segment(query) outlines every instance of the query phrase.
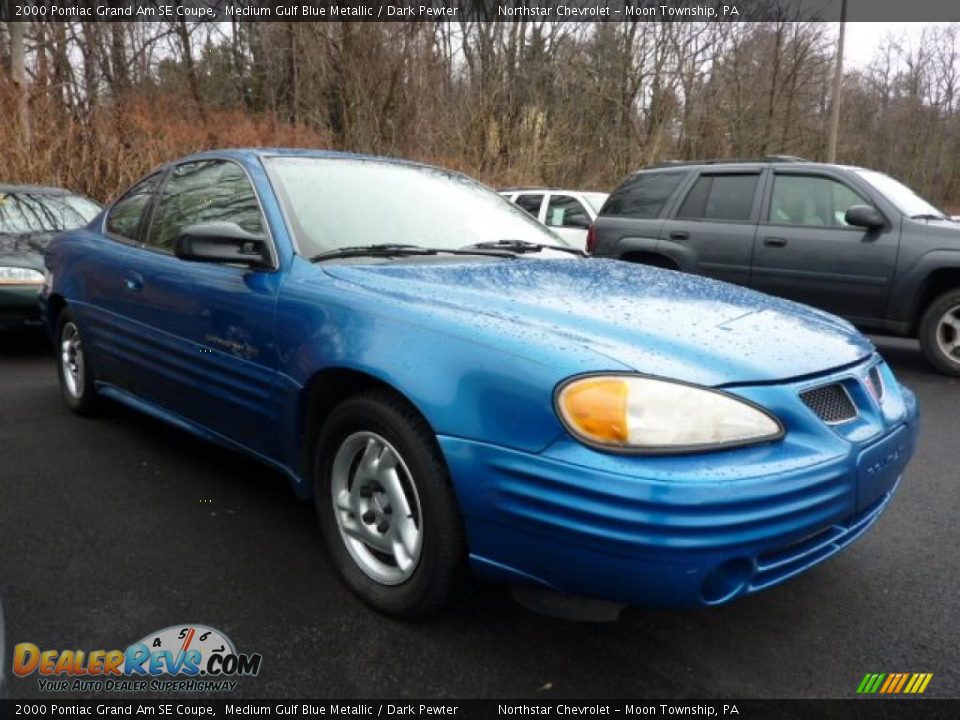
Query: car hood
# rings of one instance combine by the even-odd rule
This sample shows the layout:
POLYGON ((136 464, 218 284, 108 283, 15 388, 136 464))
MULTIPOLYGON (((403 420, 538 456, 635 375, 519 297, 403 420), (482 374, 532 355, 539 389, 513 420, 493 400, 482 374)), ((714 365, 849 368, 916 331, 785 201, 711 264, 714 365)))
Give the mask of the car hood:
POLYGON ((859 361, 874 351, 872 344, 844 320, 814 309, 723 282, 612 260, 519 260, 467 263, 340 265, 324 267, 329 274, 385 296, 428 305, 440 305, 463 311, 463 326, 469 330, 473 317, 495 318, 508 325, 535 326, 636 371, 712 386, 774 381, 819 373, 859 361))
POLYGON ((932 220, 924 220, 908 219, 908 223, 913 226, 915 232, 943 241, 947 243, 946 247, 952 249, 956 249, 957 244, 960 243, 960 222, 952 219, 932 220))

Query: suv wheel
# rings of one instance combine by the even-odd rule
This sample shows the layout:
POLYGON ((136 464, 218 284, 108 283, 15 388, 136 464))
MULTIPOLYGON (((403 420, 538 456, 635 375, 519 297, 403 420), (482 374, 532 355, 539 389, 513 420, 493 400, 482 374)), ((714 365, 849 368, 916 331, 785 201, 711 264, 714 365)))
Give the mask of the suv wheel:
POLYGON ((315 501, 324 538, 331 560, 349 587, 371 606, 385 613, 402 617, 422 616, 442 606, 451 596, 462 572, 466 553, 461 521, 448 473, 433 433, 424 420, 404 402, 387 392, 371 392, 348 399, 332 410, 319 438, 314 479, 315 501))
POLYGON ((932 302, 923 315, 920 326, 919 337, 922 349, 928 360, 942 373, 960 376, 960 290, 953 290, 945 293, 932 302))
POLYGON ((64 310, 58 319, 56 338, 56 357, 62 397, 70 410, 80 415, 91 415, 97 410, 99 400, 94 383, 94 375, 79 327, 68 311, 64 310))

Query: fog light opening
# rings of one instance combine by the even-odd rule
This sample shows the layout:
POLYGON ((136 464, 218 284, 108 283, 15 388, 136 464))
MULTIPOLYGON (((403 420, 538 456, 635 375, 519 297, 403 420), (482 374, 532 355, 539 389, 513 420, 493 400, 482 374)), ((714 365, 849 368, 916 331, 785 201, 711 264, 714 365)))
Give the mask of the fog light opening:
POLYGON ((708 574, 703 584, 702 591, 703 601, 708 604, 719 604, 731 600, 743 591, 753 573, 753 563, 745 559, 735 559, 721 564, 708 574))

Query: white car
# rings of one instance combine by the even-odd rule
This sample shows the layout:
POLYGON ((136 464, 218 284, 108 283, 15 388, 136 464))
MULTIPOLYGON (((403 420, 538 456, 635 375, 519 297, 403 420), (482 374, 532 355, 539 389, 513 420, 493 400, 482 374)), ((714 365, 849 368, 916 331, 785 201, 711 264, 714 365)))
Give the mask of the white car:
POLYGON ((500 191, 501 194, 549 227, 577 248, 585 249, 587 229, 595 219, 600 209, 608 197, 608 193, 539 188, 508 188, 500 191))

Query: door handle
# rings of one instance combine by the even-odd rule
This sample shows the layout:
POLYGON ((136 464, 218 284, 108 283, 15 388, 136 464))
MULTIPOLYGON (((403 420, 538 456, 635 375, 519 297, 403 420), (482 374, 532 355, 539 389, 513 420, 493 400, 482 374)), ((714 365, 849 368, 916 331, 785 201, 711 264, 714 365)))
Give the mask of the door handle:
POLYGON ((770 247, 785 247, 787 244, 787 240, 783 238, 777 237, 768 237, 764 239, 764 245, 770 247))
POLYGON ((143 287, 143 283, 142 278, 138 275, 126 275, 123 279, 123 286, 125 290, 133 292, 140 292, 143 287))
POLYGON ((689 239, 689 233, 685 231, 672 231, 669 235, 670 239, 679 241, 689 239))

